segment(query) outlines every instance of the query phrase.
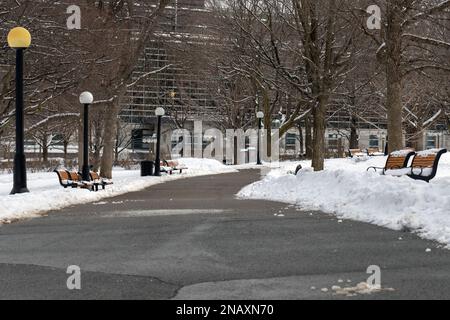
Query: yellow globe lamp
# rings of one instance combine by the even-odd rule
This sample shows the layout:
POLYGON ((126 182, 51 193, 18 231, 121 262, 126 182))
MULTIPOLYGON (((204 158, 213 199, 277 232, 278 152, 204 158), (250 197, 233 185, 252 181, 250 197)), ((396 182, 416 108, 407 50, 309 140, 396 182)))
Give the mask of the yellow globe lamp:
POLYGON ((16 49, 23 49, 28 48, 31 44, 31 35, 28 30, 22 27, 17 27, 12 29, 9 33, 7 38, 8 44, 11 48, 16 49))

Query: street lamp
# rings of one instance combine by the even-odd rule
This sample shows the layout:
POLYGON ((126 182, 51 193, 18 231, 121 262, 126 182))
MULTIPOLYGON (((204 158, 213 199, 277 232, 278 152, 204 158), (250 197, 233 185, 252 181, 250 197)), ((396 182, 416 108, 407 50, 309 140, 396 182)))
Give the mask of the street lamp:
POLYGON ((84 105, 84 110, 83 119, 84 117, 83 126, 83 158, 82 173, 82 177, 83 181, 90 181, 89 153, 89 123, 89 105, 92 104, 94 99, 92 93, 86 91, 80 94, 79 100, 82 105, 84 105))
POLYGON ((16 50, 16 115, 15 113, 16 121, 16 147, 14 161, 14 169, 13 188, 10 194, 24 193, 29 192, 27 187, 26 166, 26 161, 24 149, 24 114, 23 81, 23 62, 24 50, 28 48, 31 44, 31 35, 27 29, 20 27, 15 27, 9 33, 7 39, 9 47, 16 50))
POLYGON ((156 176, 160 176, 161 175, 160 170, 160 155, 161 135, 161 122, 162 116, 166 115, 165 114, 165 110, 163 108, 159 107, 155 109, 155 114, 157 117, 157 143, 156 150, 155 167, 155 171, 154 175, 156 176))
POLYGON ((264 114, 262 111, 258 111, 256 115, 258 119, 258 130, 257 149, 257 165, 262 165, 260 151, 260 142, 261 136, 262 122, 263 117, 264 119, 264 114))

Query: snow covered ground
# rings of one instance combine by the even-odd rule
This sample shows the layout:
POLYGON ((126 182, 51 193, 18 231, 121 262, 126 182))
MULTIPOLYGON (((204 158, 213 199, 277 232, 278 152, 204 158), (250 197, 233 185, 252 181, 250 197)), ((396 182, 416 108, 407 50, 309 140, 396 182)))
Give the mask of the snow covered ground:
POLYGON ((450 152, 441 157, 437 177, 428 184, 422 181, 415 181, 408 177, 381 176, 373 172, 366 172, 366 168, 370 166, 384 167, 386 157, 365 158, 361 160, 347 159, 335 159, 326 161, 326 171, 315 173, 311 170, 309 161, 301 162, 281 163, 281 167, 270 171, 267 176, 260 181, 246 187, 239 192, 238 197, 252 199, 266 199, 294 204, 305 210, 317 210, 334 214, 340 218, 367 222, 397 230, 407 229, 418 233, 421 237, 438 241, 450 248, 450 152), (296 176, 287 173, 288 170, 293 171, 298 163, 303 165, 303 170, 296 176))
POLYGON ((106 190, 101 190, 98 192, 92 192, 82 189, 65 189, 60 186, 56 174, 52 172, 48 173, 28 173, 28 187, 31 193, 13 195, 9 195, 12 188, 12 174, 4 174, 0 175, 0 224, 7 223, 19 219, 35 217, 47 211, 58 209, 80 203, 90 202, 94 202, 104 198, 115 196, 130 192, 137 191, 156 184, 168 181, 195 176, 235 172, 234 168, 228 167, 215 160, 186 158, 179 161, 189 168, 181 174, 165 175, 161 177, 140 177, 140 170, 124 170, 117 167, 113 172, 114 185, 107 186, 106 190))

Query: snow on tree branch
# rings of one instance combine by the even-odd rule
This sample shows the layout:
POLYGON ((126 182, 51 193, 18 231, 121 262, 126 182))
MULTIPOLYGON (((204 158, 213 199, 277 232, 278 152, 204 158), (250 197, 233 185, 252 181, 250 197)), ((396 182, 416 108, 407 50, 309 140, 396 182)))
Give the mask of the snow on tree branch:
POLYGON ((128 84, 127 83, 127 88, 129 88, 135 85, 140 81, 148 77, 148 76, 156 74, 161 72, 171 67, 176 66, 173 64, 168 64, 163 67, 156 70, 151 71, 143 74, 138 77, 132 82, 128 84))
POLYGON ((417 42, 421 42, 427 44, 436 46, 440 46, 448 48, 450 48, 450 43, 443 41, 427 37, 423 37, 416 35, 407 33, 402 35, 403 38, 417 42))
POLYGON ((57 119, 70 118, 77 118, 77 120, 80 116, 80 114, 78 113, 59 113, 61 114, 56 114, 49 116, 46 118, 34 124, 30 127, 25 130, 27 132, 34 130, 48 123, 57 119))
POLYGON ((443 110, 441 109, 433 115, 430 119, 426 120, 423 124, 424 127, 427 127, 433 124, 439 117, 442 113, 443 110))

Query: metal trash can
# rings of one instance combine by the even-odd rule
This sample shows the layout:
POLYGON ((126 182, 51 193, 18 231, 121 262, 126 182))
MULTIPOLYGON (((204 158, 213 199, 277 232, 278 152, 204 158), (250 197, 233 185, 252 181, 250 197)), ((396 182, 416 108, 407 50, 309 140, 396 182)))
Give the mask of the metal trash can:
POLYGON ((152 161, 142 161, 141 164, 141 176, 145 177, 146 176, 153 176, 154 172, 154 162, 152 161))

